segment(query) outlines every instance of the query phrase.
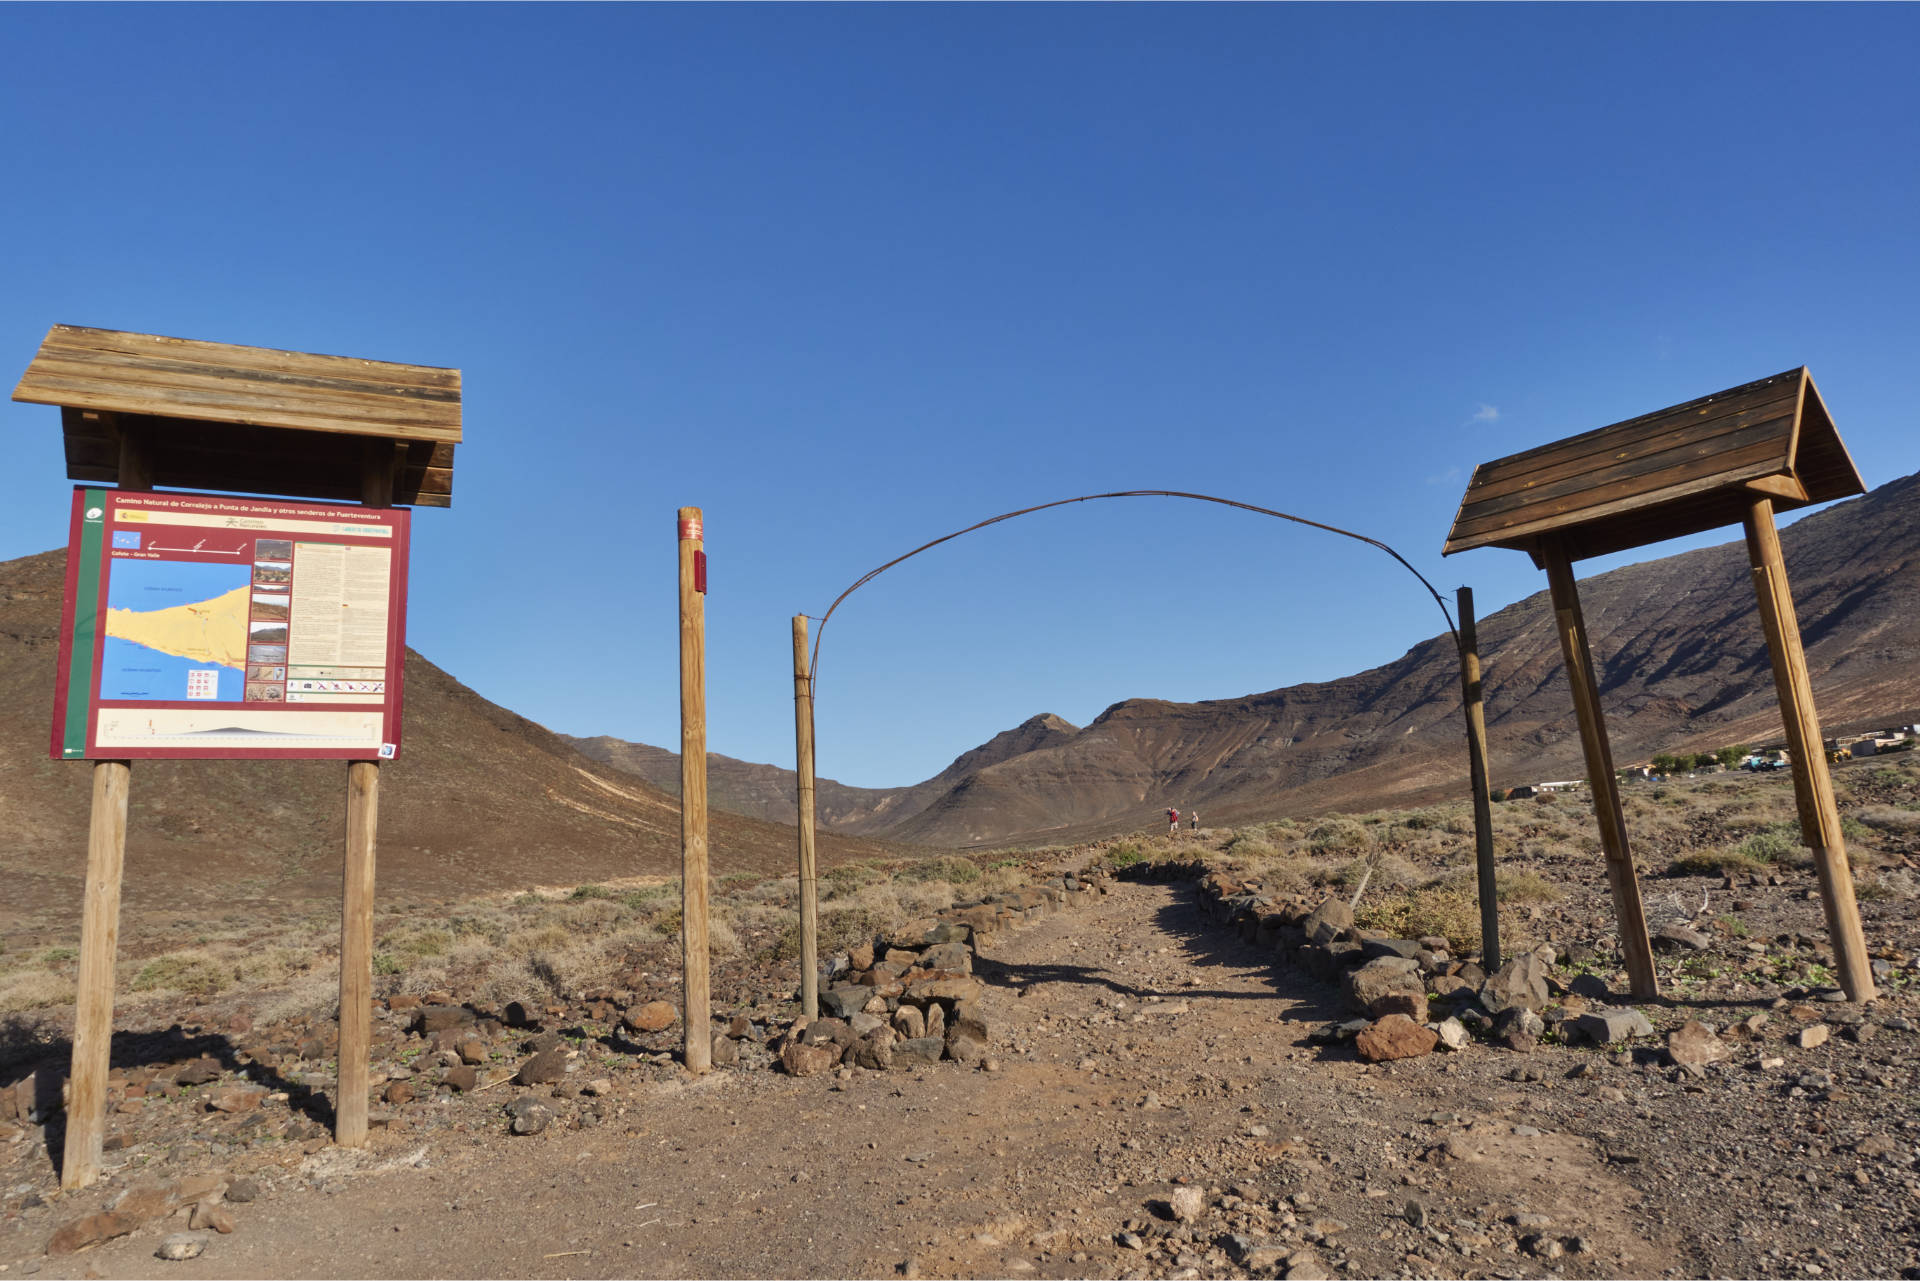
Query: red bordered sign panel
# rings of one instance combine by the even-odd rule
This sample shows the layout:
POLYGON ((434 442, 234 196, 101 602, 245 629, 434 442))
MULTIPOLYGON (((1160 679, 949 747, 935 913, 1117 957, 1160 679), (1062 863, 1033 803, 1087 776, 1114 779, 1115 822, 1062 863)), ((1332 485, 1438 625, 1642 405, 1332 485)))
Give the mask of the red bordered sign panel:
POLYGON ((399 749, 409 511, 208 495, 77 488, 74 496, 52 744, 55 759, 199 758, 392 759, 399 749))

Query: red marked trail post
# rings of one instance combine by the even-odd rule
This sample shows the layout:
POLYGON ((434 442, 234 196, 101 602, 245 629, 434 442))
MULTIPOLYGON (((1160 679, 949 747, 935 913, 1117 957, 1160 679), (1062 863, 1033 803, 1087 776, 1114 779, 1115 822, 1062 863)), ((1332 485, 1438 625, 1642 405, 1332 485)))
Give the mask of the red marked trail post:
POLYGON ((711 1068, 711 1036, 708 916, 709 906, 706 716, 704 679, 706 562, 702 513, 698 507, 683 507, 677 517, 680 625, 683 938, 684 1064, 689 1071, 702 1074, 711 1068))
POLYGON ((1658 995, 1657 979, 1600 699, 1600 684, 1573 570, 1573 562, 1737 523, 1745 529, 1762 623, 1789 742, 1803 841, 1812 850, 1841 985, 1852 1002, 1872 1001, 1875 989, 1801 642, 1773 518, 1775 512, 1862 494, 1866 490, 1805 367, 1479 465, 1476 469, 1444 548, 1445 555, 1489 545, 1526 551, 1546 573, 1570 682, 1632 991, 1638 998, 1658 995))
POLYGON ((60 406, 73 499, 51 756, 95 763, 62 1186, 78 1189, 98 1177, 103 1148, 120 900, 134 759, 332 759, 348 762, 336 1140, 353 1146, 365 1141, 372 975, 371 932, 379 763, 399 756, 408 544, 410 505, 450 506, 454 447, 460 439, 460 371, 55 325, 14 390, 13 400, 60 406), (178 490, 228 490, 275 499, 178 490))

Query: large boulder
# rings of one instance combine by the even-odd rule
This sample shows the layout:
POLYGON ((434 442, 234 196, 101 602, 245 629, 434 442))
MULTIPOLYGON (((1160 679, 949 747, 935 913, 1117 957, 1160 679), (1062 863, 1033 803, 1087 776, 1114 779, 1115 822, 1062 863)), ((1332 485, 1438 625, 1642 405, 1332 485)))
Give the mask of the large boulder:
POLYGON ((1376 1062, 1423 1056, 1431 1053, 1439 1039, 1437 1033, 1401 1014, 1392 1014, 1379 1020, 1355 1037, 1356 1048, 1363 1061, 1376 1062))
POLYGON ((937 1064, 943 1056, 946 1047, 943 1038, 929 1036, 921 1038, 903 1040, 894 1045, 892 1064, 896 1067, 912 1067, 937 1064))
POLYGON ((663 1001, 652 1001, 628 1011, 623 1020, 624 1025, 630 1030, 643 1033, 656 1033, 671 1027, 678 1019, 678 1012, 673 1004, 663 1001))
POLYGON ((1563 1025, 1569 1040, 1582 1039, 1603 1045, 1623 1042, 1633 1038, 1654 1035, 1654 1028, 1644 1015, 1634 1008, 1600 1009, 1583 1014, 1563 1025))
POLYGON ((532 1135, 542 1133, 553 1120, 554 1114, 552 1108, 532 1095, 527 1093, 516 1098, 506 1106, 510 1131, 516 1135, 532 1135))
POLYGON ((1530 1053, 1536 1049, 1545 1030, 1545 1023, 1535 1012, 1523 1006, 1513 1006, 1500 1013, 1494 1021, 1493 1036, 1498 1043, 1515 1052, 1530 1053))
POLYGON ((1351 930, 1354 924, 1354 916, 1351 908, 1345 900, 1335 897, 1322 902, 1303 922, 1303 928, 1310 943, 1322 945, 1333 943, 1351 930))
POLYGON ((873 988, 854 985, 830 988, 819 995, 819 1003, 822 1014, 845 1020, 862 1009, 874 994, 873 988))
POLYGON ((871 1070, 884 1070, 892 1067, 895 1036, 890 1028, 882 1027, 856 1041, 849 1049, 848 1056, 855 1066, 871 1070))
POLYGON ((1529 952, 1511 959, 1483 983, 1480 992, 1481 1003, 1488 1012, 1496 1015, 1513 1008, 1523 1008, 1537 1013, 1545 1007, 1549 999, 1548 981, 1549 966, 1537 953, 1529 952))
POLYGON ((1689 1020, 1679 1028, 1669 1033, 1667 1040, 1668 1056, 1674 1064, 1694 1075, 1702 1074, 1707 1064, 1727 1059, 1731 1054, 1730 1048, 1723 1042, 1712 1028, 1695 1020, 1689 1020))
POLYGON ((803 1077, 821 1074, 832 1068, 838 1060, 838 1047, 831 1044, 811 1045, 790 1042, 781 1050, 781 1064, 788 1074, 797 1077, 803 1077))
POLYGON ((932 946, 919 954, 917 963, 922 969, 970 973, 972 965, 971 951, 965 943, 951 942, 932 946))
POLYGON ((567 1073, 568 1057, 566 1050, 554 1049, 536 1054, 521 1064, 514 1078, 515 1083, 524 1086, 551 1084, 563 1080, 567 1073))
POLYGON ((1389 1013, 1404 1013, 1417 1022, 1426 1022, 1426 986, 1417 962, 1411 959, 1390 955, 1371 960, 1345 975, 1341 981, 1348 1005, 1356 1011, 1377 1019, 1389 1013))

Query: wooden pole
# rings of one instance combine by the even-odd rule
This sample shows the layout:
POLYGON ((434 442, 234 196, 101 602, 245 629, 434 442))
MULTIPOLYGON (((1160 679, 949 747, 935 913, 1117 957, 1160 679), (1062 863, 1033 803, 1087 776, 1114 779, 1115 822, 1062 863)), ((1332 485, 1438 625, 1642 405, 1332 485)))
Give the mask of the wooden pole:
MULTIPOLYGON (((61 1179, 62 1188, 79 1189, 89 1185, 99 1176, 104 1143, 106 1082, 109 1077, 119 918, 130 788, 130 761, 100 759, 93 768, 82 930, 61 1179)), ((120 489, 147 490, 152 484, 144 434, 121 426, 116 415, 108 426, 118 446, 117 483, 120 489)))
POLYGON ((338 1081, 335 1112, 335 1140, 340 1146, 356 1147, 365 1143, 368 1127, 372 984, 372 914, 374 894, 379 782, 378 761, 351 761, 347 768, 347 808, 339 992, 338 1081))
POLYGON ((807 615, 801 614, 792 619, 796 732, 796 765, 800 923, 801 1002, 803 1014, 810 1020, 818 1017, 817 911, 814 731, 807 615))
MULTIPOLYGON (((380 777, 378 761, 350 761, 347 768, 346 842, 344 851, 335 1120, 335 1141, 339 1146, 358 1147, 365 1143, 368 1131, 373 980, 373 908, 376 878, 377 828, 380 777)), ((383 508, 391 505, 395 465, 394 443, 387 440, 367 440, 363 460, 363 505, 383 508)))
POLYGON ((682 826, 684 1061, 689 1072, 704 1073, 711 1068, 711 1047, 708 916, 709 908, 706 731, 704 676, 704 534, 701 508, 684 506, 678 513, 680 633, 682 826))
POLYGON ((1464 706, 1466 718, 1476 842, 1476 861, 1482 937, 1482 965, 1490 973, 1501 965, 1495 868, 1482 681, 1472 589, 1462 585, 1457 591, 1464 706))
POLYGON ((1812 851, 1828 928, 1843 989, 1852 1002, 1872 1001, 1876 993, 1808 671, 1775 523, 1771 498, 1751 499, 1744 522, 1751 567, 1789 748, 1803 841, 1812 851))
POLYGON ((1556 537, 1544 540, 1542 551, 1549 577, 1550 591, 1585 755, 1595 814, 1600 830, 1610 886, 1632 994, 1643 999, 1658 997, 1658 984, 1595 674, 1571 563, 1563 542, 1556 537))
POLYGON ((91 1184, 99 1176, 104 1138, 106 1083, 109 1074, 118 926, 130 783, 130 763, 104 760, 94 763, 82 934, 61 1187, 74 1190, 91 1184))

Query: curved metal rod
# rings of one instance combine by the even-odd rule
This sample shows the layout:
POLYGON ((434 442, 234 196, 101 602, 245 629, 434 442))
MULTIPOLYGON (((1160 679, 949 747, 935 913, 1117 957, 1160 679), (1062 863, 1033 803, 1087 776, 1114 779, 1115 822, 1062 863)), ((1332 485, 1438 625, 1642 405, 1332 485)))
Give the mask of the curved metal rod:
POLYGON ((1256 505, 1216 496, 1180 491, 1152 490, 1132 490, 1086 495, 1049 502, 995 516, 926 543, 866 573, 838 596, 820 619, 809 661, 809 682, 815 682, 821 642, 826 625, 840 605, 854 592, 888 569, 927 550, 968 533, 1017 517, 1060 506, 1101 499, 1149 497, 1167 497, 1210 502, 1311 527, 1366 543, 1386 553, 1416 577, 1438 605, 1458 651, 1461 643, 1454 621, 1443 599, 1430 582, 1402 556, 1384 542, 1349 530, 1256 505))

